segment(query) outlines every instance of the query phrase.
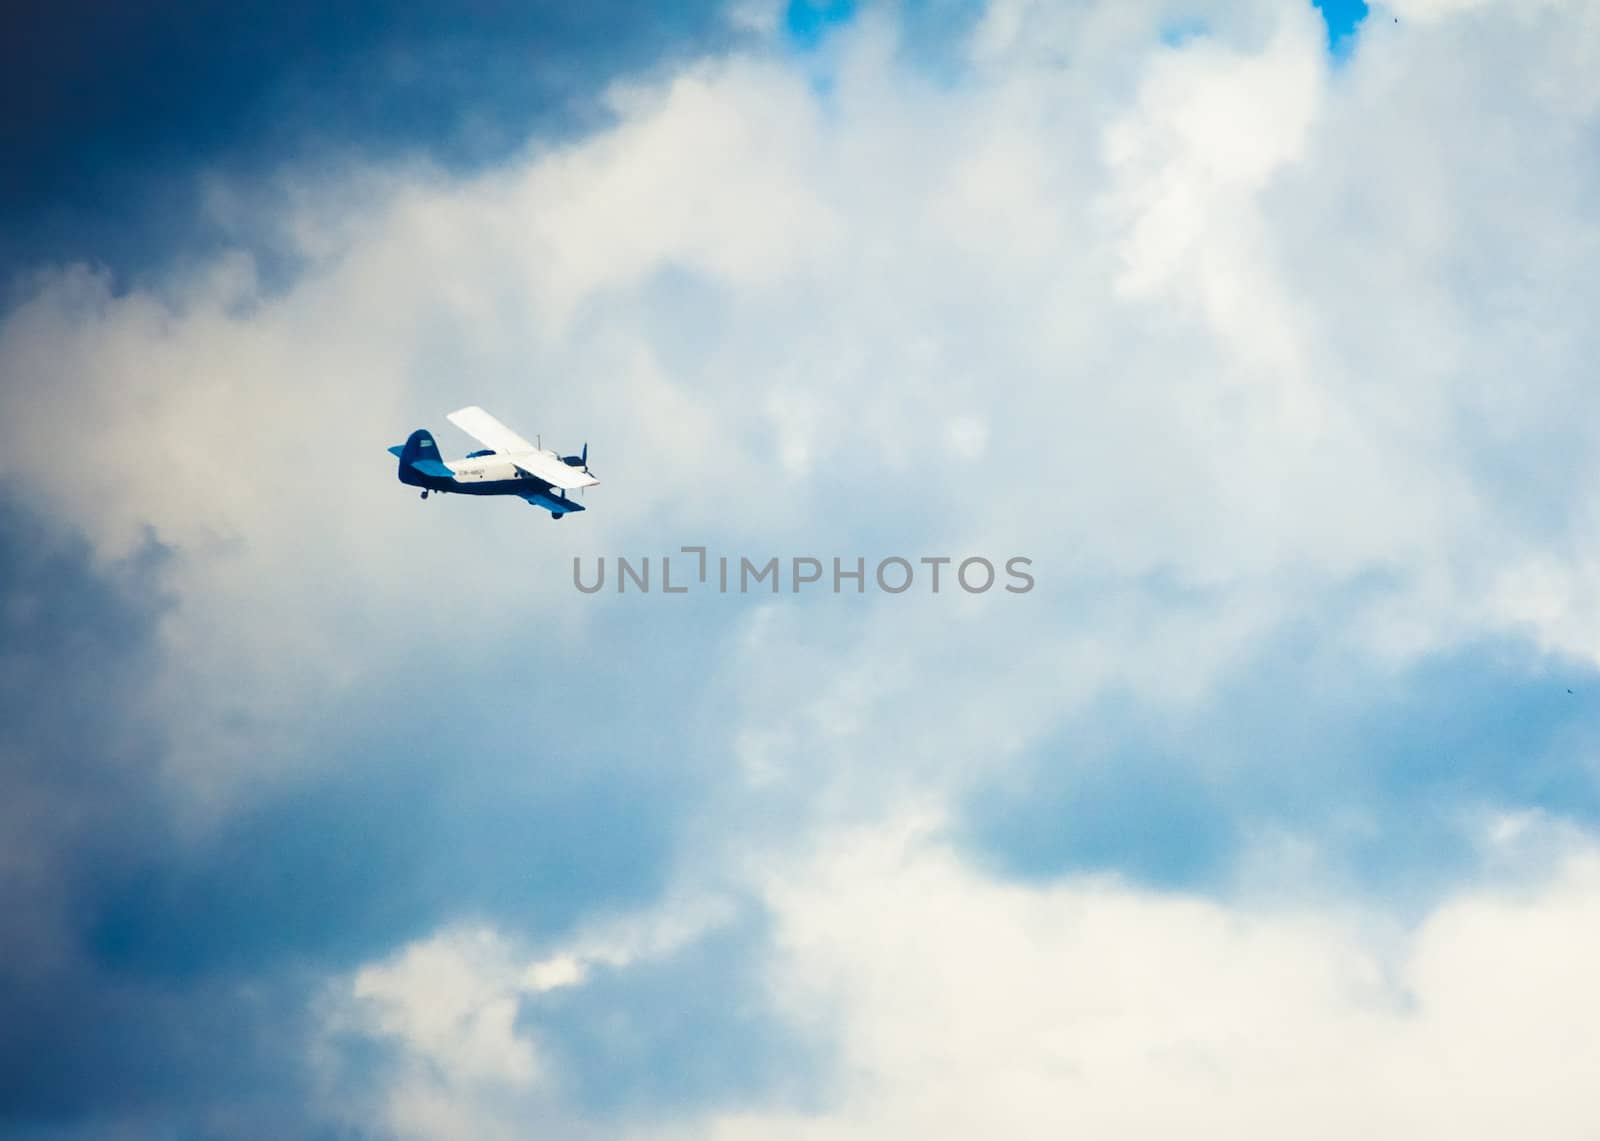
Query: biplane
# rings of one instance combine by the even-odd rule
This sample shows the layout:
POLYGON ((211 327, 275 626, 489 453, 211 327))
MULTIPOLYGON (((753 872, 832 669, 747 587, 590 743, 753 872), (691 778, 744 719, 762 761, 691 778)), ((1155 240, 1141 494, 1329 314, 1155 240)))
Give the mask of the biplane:
POLYGON ((480 407, 470 406, 448 414, 447 420, 484 446, 457 460, 443 461, 431 431, 422 428, 412 433, 405 443, 387 449, 399 459, 398 478, 403 484, 421 488, 420 498, 427 499, 430 493, 515 496, 549 511, 554 519, 585 508, 567 495, 599 483, 588 468, 586 442, 578 455, 562 455, 527 441, 480 407))

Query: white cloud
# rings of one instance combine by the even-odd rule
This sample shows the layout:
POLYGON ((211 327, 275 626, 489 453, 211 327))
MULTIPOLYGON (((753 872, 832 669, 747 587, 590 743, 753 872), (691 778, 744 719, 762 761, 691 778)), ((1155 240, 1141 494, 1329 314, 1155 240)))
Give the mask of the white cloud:
MULTIPOLYGON (((1408 1137, 1422 1131, 1488 1139, 1531 1124, 1549 1138, 1586 1137, 1592 1125, 1589 1079, 1600 1060, 1590 1029, 1600 1013, 1600 988, 1589 965, 1600 946, 1600 853, 1553 823, 1530 817, 1490 827, 1485 844, 1527 851, 1494 877, 1463 887, 1408 926, 1367 907, 1307 898, 1296 904, 1223 903, 1136 890, 1109 879, 1076 879, 1045 888, 1001 884, 977 874, 937 838, 937 820, 912 816, 830 835, 800 859, 755 860, 752 880, 771 911, 773 937, 761 954, 772 1001, 791 1026, 808 1033, 822 1026, 836 1047, 823 1105, 803 1111, 701 1111, 683 1122, 611 1127, 638 1138, 687 1136, 790 1140, 886 1137, 966 1138, 978 1131, 1027 1138, 1082 1131, 1117 1138, 1164 1137, 1183 1130, 1240 1137, 1408 1137)), ((415 1114, 416 1086, 397 1087, 391 1109, 419 1137, 443 1137, 486 1103, 471 1086, 447 1080, 482 1057, 466 1030, 493 1023, 514 968, 476 956, 477 982, 460 980, 459 937, 444 937, 405 953, 398 968, 366 969, 357 976, 357 993, 384 993, 401 973, 410 978, 410 1019, 377 1023, 374 1030, 433 1060, 436 1124, 415 1114)), ((580 1136, 595 1125, 573 1115, 558 1088, 507 1100, 475 1129, 540 1120, 550 1136, 580 1136)), ((500 1059, 520 1059, 527 1039, 501 1043, 500 1059)))
POLYGON ((1402 18, 1430 23, 1456 15, 1487 7, 1488 0, 1393 0, 1386 6, 1402 18))
POLYGON ((371 1007, 378 1032, 403 1039, 414 1051, 442 1066, 446 1080, 497 1083, 523 1088, 533 1084, 538 1069, 530 1043, 515 1034, 518 972, 505 941, 491 931, 480 929, 452 932, 408 949, 392 963, 369 966, 357 973, 352 989, 355 998, 371 1007))
POLYGON ((1047 889, 998 885, 975 874, 915 823, 839 837, 810 862, 767 881, 778 919, 779 991, 794 1009, 827 1009, 841 1019, 845 1086, 833 1109, 814 1118, 735 1116, 717 1121, 701 1135, 732 1137, 970 1136, 976 1131, 1034 1138, 1084 1131, 1112 1137, 1170 1136, 1180 1131, 1237 1136, 1412 1136, 1419 1129, 1490 1138, 1537 1120, 1541 1135, 1581 1138, 1592 1127, 1586 1077, 1598 1062, 1587 1028, 1600 1013, 1600 990, 1586 964, 1600 942, 1600 862, 1592 849, 1569 850, 1541 880, 1473 886, 1437 906, 1414 929, 1397 932, 1380 917, 1318 906, 1279 912, 1140 892, 1110 882, 1078 881, 1047 889))
MULTIPOLYGON (((524 999, 544 992, 586 986, 595 968, 624 968, 674 953, 731 920, 731 903, 724 897, 677 895, 647 913, 601 917, 556 946, 539 948, 483 924, 447 927, 329 983, 319 1011, 322 1033, 314 1057, 328 1091, 351 1080, 339 1043, 362 1038, 395 1049, 398 1061, 374 1094, 375 1104, 344 1105, 337 1114, 354 1120, 375 1113, 400 1137, 524 1136, 530 1121, 541 1121, 559 1136, 583 1136, 588 1129, 557 1074, 552 1074, 533 1030, 518 1024, 524 999)), ((358 1087, 370 1074, 353 1078, 358 1087)))

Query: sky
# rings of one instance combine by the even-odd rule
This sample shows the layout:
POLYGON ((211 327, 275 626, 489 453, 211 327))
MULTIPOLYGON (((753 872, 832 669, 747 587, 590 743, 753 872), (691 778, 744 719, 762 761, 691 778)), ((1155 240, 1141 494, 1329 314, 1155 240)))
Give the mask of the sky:
POLYGON ((1600 928, 1600 448, 1591 297, 1600 238, 1600 9, 1579 0, 897 2, 424 6, 371 3, 8 11, 0 99, 0 580, 0 1139, 511 1138, 755 1141, 1008 1137, 1593 1137, 1600 928), (426 426, 451 458, 476 446, 443 417, 473 403, 565 453, 585 444, 600 485, 563 521, 514 500, 417 499, 384 449, 426 426), (778 589, 701 586, 689 548, 756 565, 779 560, 778 589), (618 589, 617 559, 652 563, 651 590, 618 589), (1002 569, 987 592, 952 577, 970 557, 1002 569), (911 564, 911 589, 883 590, 873 570, 890 558, 911 564), (816 559, 823 583, 794 589, 795 560, 816 559), (1033 587, 1004 590, 1019 557, 1033 587))

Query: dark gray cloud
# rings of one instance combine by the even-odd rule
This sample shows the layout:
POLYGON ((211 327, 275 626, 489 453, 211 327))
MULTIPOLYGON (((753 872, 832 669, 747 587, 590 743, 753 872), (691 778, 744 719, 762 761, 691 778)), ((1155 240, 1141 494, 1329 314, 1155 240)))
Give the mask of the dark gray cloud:
POLYGON ((160 662, 155 632, 167 600, 161 588, 162 567, 173 556, 152 537, 131 560, 98 567, 86 543, 0 499, 0 673, 0 723, 6 727, 0 761, 0 989, 0 1133, 82 1125, 109 1118, 132 1124, 156 1115, 170 1098, 183 1098, 188 1119, 203 1127, 223 1106, 253 1103, 252 1127, 230 1135, 265 1135, 283 1118, 274 1101, 294 1079, 279 1040, 295 1033, 294 1016, 280 1005, 281 979, 245 991, 227 980, 176 989, 104 969, 80 936, 103 879, 164 841, 167 820, 155 791, 163 737, 143 712, 147 678, 160 662))
POLYGON ((1479 859, 1477 826, 1485 812, 1540 810, 1592 826, 1600 822, 1600 776, 1592 762, 1600 735, 1600 679, 1583 663, 1561 663, 1510 637, 1438 651, 1400 670, 1377 668, 1366 656, 1343 653, 1317 623, 1284 632, 1235 673, 1201 709, 1184 711, 1150 705, 1131 689, 1108 695, 1082 716, 1072 718, 1019 769, 980 788, 966 804, 963 828, 974 849, 1006 873, 1033 880, 1084 871, 1108 871, 1164 888, 1213 889, 1228 882, 1246 845, 1266 832, 1299 836, 1317 843, 1331 875, 1399 904, 1424 902, 1453 883, 1479 859))
MULTIPOLYGON (((670 873, 686 802, 704 777, 693 763, 656 764, 663 739, 685 739, 697 708, 672 684, 632 696, 624 675, 637 668, 684 675, 681 662, 707 649, 686 627, 661 642, 600 631, 624 651, 593 661, 580 688, 527 685, 518 647, 440 690, 435 674, 402 661, 321 724, 306 775, 241 806, 201 840, 183 839, 159 776, 167 746, 145 682, 163 666, 157 628, 167 605, 162 570, 180 556, 153 539, 131 560, 99 565, 87 543, 7 502, 0 502, 0 583, 5 601, 0 720, 7 728, 0 760, 0 912, 0 1136, 71 1136, 78 1129, 226 1137, 308 1135, 321 1126, 309 1058, 318 994, 339 971, 381 956, 451 920, 482 918, 536 939, 557 939, 591 910, 639 905, 657 898, 670 873)), ((383 1059, 369 1058, 350 1080, 376 1075, 383 1059)))
POLYGON ((186 178, 199 164, 240 174, 347 150, 377 156, 415 147, 450 165, 470 165, 498 158, 532 134, 560 134, 594 121, 596 93, 608 80, 692 51, 713 50, 729 37, 720 4, 704 0, 666 6, 615 0, 587 4, 365 0, 328 6, 304 0, 106 4, 25 0, 0 7, 0 250, 0 268, 40 258, 101 260, 120 268, 139 268, 207 235, 194 227, 195 186, 186 178))
POLYGON ((670 863, 670 816, 678 802, 672 786, 606 760, 601 749, 576 757, 566 773, 517 752, 508 756, 442 740, 431 749, 385 751, 369 742, 344 755, 336 744, 329 759, 338 772, 301 783, 238 814, 201 850, 163 849, 103 880, 88 941, 101 963, 145 976, 183 979, 233 971, 262 971, 287 960, 334 968, 353 967, 458 916, 482 916, 544 938, 562 934, 592 905, 643 903, 659 892, 670 863))
POLYGON ((663 956, 624 966, 596 966, 583 986, 554 989, 523 1000, 519 1024, 534 1033, 576 1099, 587 1111, 605 1116, 649 1115, 743 1105, 818 1106, 822 1101, 828 1044, 808 1037, 777 1014, 758 966, 768 957, 768 928, 761 914, 752 907, 738 920, 663 956))

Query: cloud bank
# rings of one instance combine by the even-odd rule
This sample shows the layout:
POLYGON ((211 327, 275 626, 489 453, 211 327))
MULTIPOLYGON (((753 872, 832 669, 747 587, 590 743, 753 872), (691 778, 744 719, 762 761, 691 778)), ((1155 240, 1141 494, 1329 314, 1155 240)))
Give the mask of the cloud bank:
POLYGON ((1526 1121, 1553 1137, 1585 1135, 1596 863, 1595 677, 1600 636, 1587 288, 1596 250, 1597 16, 1577 2, 1377 7, 1340 61, 1312 7, 996 3, 930 53, 924 25, 870 7, 797 47, 774 10, 741 12, 754 41, 606 91, 614 122, 465 175, 420 159, 281 171, 271 187, 213 179, 206 204, 226 242, 132 286, 85 265, 40 266, 0 326, 2 467, 19 507, 4 517, 21 732, 4 763, 20 822, 3 846, 20 918, 8 934, 6 1049, 55 1060, 4 1098, 4 1129, 262 1135, 818 1137, 1158 1132, 1499 1135, 1526 1121), (1039 582, 1029 595, 668 597, 573 591, 570 558, 674 552, 682 543, 765 556, 1029 555, 1039 582), (395 486, 386 446, 468 402, 563 446, 587 440, 602 480, 585 515, 556 525, 507 503, 419 502, 395 486))

